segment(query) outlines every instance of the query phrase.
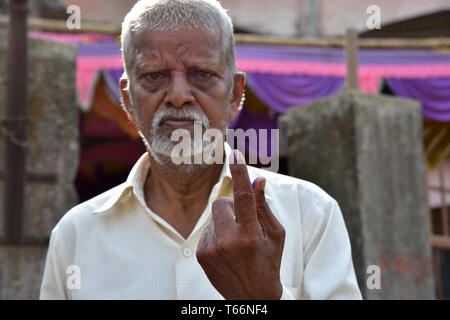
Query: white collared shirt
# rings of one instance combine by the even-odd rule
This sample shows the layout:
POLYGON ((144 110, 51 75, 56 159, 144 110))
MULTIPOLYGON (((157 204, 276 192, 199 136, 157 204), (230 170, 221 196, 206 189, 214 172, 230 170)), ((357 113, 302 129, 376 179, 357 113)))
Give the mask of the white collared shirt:
MULTIPOLYGON (((210 223, 212 202, 232 183, 228 160, 232 149, 225 143, 226 159, 219 180, 212 189, 208 204, 189 237, 185 239, 167 222, 148 208, 142 191, 149 168, 149 157, 146 152, 133 167, 126 182, 78 205, 65 214, 52 231, 39 299, 224 299, 212 285, 196 259, 196 248, 204 229, 210 223)), ((316 185, 299 179, 248 166, 248 171, 251 181, 260 176, 266 177, 265 195, 268 204, 286 231, 286 235, 280 273, 283 290, 282 299, 362 299, 357 283, 352 260, 349 237, 337 202, 316 185)))

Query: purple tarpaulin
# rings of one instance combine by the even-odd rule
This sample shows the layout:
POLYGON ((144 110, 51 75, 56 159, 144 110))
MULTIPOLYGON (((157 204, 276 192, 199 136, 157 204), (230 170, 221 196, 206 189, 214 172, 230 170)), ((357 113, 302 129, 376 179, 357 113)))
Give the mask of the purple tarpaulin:
POLYGON ((422 112, 425 117, 436 121, 445 122, 450 121, 450 78, 438 78, 436 79, 387 79, 388 84, 394 93, 399 96, 419 100, 422 104, 422 112))
MULTIPOLYGON (((345 76, 345 62, 344 53, 341 48, 329 48, 242 44, 236 44, 236 59, 239 69, 249 73, 250 85, 258 97, 271 108, 280 112, 284 112, 290 107, 314 100, 321 91, 334 93, 342 83, 345 76)), ((396 50, 374 49, 360 49, 358 57, 359 65, 359 80, 361 89, 365 92, 376 93, 381 79, 386 78, 409 82, 414 79, 420 79, 425 83, 439 79, 450 79, 450 55, 449 51, 425 50, 396 50)), ((97 70, 107 70, 118 69, 122 67, 120 48, 120 44, 111 42, 82 44, 78 44, 77 77, 77 85, 81 102, 87 105, 93 92, 91 88, 97 70)), ((405 93, 406 96, 418 99, 423 103, 423 116, 439 121, 450 118, 450 111, 445 103, 440 103, 441 99, 428 103, 422 99, 434 93, 417 96, 405 93), (434 111, 438 107, 439 112, 434 111), (433 109, 428 111, 429 107, 433 109)), ((434 90, 432 85, 422 87, 434 90)))
POLYGON ((344 82, 344 78, 330 77, 309 76, 287 75, 279 75, 251 73, 247 75, 249 81, 249 85, 258 98, 264 103, 271 108, 282 114, 286 113, 290 107, 302 105, 311 102, 315 100, 335 94, 340 88, 344 82))
MULTIPOLYGON (((260 100, 270 108, 279 113, 286 113, 289 108, 307 103, 323 97, 335 94, 343 84, 345 75, 340 75, 341 66, 344 61, 344 54, 341 48, 323 48, 284 46, 250 45, 237 44, 236 49, 236 55, 237 61, 247 68, 248 84, 260 100), (290 73, 291 62, 306 63, 314 72, 306 70, 304 74, 299 73, 301 68, 294 73, 290 73), (264 72, 263 65, 272 63, 281 69, 264 72)), ((360 74, 365 70, 368 74, 380 72, 374 79, 378 77, 386 78, 394 93, 400 96, 419 100, 422 104, 422 108, 424 117, 438 121, 450 121, 450 75, 442 76, 450 66, 450 53, 445 51, 421 50, 392 50, 360 49, 359 54, 360 74)), ((85 56, 100 55, 104 60, 111 54, 119 54, 119 44, 108 43, 104 44, 79 45, 79 56, 85 56)), ((112 81, 107 81, 109 89, 118 99, 119 95, 117 80, 122 70, 111 70, 106 73, 112 81)), ((257 119, 253 119, 255 128, 259 127, 257 119)), ((364 77, 359 81, 364 84, 364 77)))
MULTIPOLYGON (((274 45, 244 44, 236 44, 236 56, 237 60, 244 59, 259 60, 282 61, 306 61, 310 62, 345 63, 345 51, 341 48, 309 47, 274 45)), ((358 50, 358 61, 360 65, 404 65, 433 64, 450 63, 450 53, 447 51, 425 50, 419 49, 369 49, 363 48, 358 50)))
MULTIPOLYGON (((258 98, 269 107, 280 113, 284 113, 290 108, 336 93, 344 82, 345 72, 344 53, 341 48, 328 48, 264 45, 236 44, 236 59, 239 68, 247 72, 250 86, 258 98)), ((396 94, 418 100, 422 102, 424 116, 437 121, 450 121, 449 91, 450 65, 450 53, 446 51, 426 50, 398 50, 360 49, 358 58, 359 64, 359 79, 361 88, 365 91, 375 92, 381 78, 386 78, 396 94)), ((118 98, 118 83, 114 91, 114 82, 122 70, 112 70, 121 68, 120 55, 120 43, 110 42, 100 43, 78 44, 78 65, 80 69, 77 80, 79 89, 85 101, 89 101, 89 80, 94 74, 93 64, 102 63, 108 66, 118 65, 116 68, 102 68, 116 74, 112 78, 112 82, 107 81, 109 89, 118 98)))

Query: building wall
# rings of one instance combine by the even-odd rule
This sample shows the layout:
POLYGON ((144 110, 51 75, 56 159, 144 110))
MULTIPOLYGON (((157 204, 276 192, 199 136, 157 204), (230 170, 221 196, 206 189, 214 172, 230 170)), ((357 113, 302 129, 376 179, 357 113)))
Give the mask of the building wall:
POLYGON ((360 31, 366 31, 366 23, 368 15, 366 12, 368 6, 375 4, 380 7, 381 15, 381 28, 385 24, 410 18, 441 10, 450 9, 450 0, 394 0, 341 0, 337 1, 321 0, 320 17, 320 25, 321 35, 325 36, 342 35, 347 28, 353 27, 360 31))
POLYGON ((222 0, 221 2, 224 7, 228 9, 235 26, 246 30, 253 33, 289 36, 298 34, 299 22, 302 0, 280 0, 276 1, 270 0, 248 0, 244 1, 240 0, 222 0))
MULTIPOLYGON (((222 5, 228 10, 236 28, 253 33, 270 35, 314 37, 342 35, 348 27, 353 27, 360 31, 365 31, 368 15, 366 11, 368 6, 375 4, 381 8, 381 25, 388 23, 398 21, 436 11, 450 9, 450 0, 341 0, 337 1, 323 0, 221 0, 222 5)), ((110 0, 53 0, 59 1, 64 5, 76 4, 80 6, 81 10, 82 21, 106 22, 119 25, 125 15, 134 4, 136 0, 124 0, 111 2, 110 0)))
MULTIPOLYGON (((292 36, 298 34, 298 23, 302 0, 280 0, 276 1, 270 0, 222 0, 221 2, 224 7, 228 9, 236 27, 254 33, 292 36)), ((63 5, 67 6, 73 4, 80 6, 81 10, 81 17, 82 21, 89 21, 113 23, 120 24, 126 14, 136 1, 134 0, 127 0, 115 1, 112 6, 110 0, 99 0, 95 1, 89 0, 59 0, 63 5)))

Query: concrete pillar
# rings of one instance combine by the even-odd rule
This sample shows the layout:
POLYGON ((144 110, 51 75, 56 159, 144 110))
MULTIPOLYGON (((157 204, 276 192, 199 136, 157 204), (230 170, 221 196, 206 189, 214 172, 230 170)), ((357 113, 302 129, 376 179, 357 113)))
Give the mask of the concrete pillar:
MULTIPOLYGON (((0 299, 34 299, 38 297, 50 232, 62 215, 78 202, 73 182, 78 168, 79 154, 78 137, 79 133, 78 122, 79 113, 76 102, 75 64, 76 58, 76 46, 34 39, 29 39, 28 48, 29 57, 28 100, 27 158, 26 169, 28 176, 25 188, 25 205, 22 230, 23 243, 7 243, 5 239, 4 220, 6 213, 0 205, 0 299)), ((0 118, 5 118, 6 102, 5 96, 7 39, 5 32, 0 32, 0 118)), ((4 170, 5 134, 8 133, 0 129, 0 172, 4 170)), ((0 176, 0 203, 4 202, 4 181, 0 176)))
POLYGON ((386 96, 377 96, 353 92, 345 93, 292 109, 288 114, 280 118, 280 139, 283 143, 288 157, 289 174, 315 183, 337 200, 342 210, 350 236, 355 269, 363 297, 367 299, 435 299, 431 254, 430 230, 427 209, 425 167, 422 137, 422 118, 420 104, 414 101, 386 96), (377 285, 374 275, 378 266, 380 271, 380 289, 372 287, 377 285), (368 279, 372 286, 367 285, 368 279))

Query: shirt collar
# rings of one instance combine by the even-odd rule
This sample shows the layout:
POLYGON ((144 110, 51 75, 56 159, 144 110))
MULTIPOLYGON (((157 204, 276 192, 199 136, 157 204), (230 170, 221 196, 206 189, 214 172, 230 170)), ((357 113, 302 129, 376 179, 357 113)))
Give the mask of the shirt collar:
POLYGON ((149 157, 148 152, 145 152, 138 160, 132 168, 125 182, 111 190, 112 194, 102 205, 92 212, 94 214, 103 213, 107 213, 111 209, 121 200, 125 197, 130 196, 132 192, 139 192, 139 189, 142 189, 140 193, 143 193, 143 182, 145 182, 145 176, 148 171, 150 162, 148 158, 149 157))
MULTIPOLYGON (((93 214, 106 213, 110 211, 118 202, 125 199, 125 197, 130 197, 133 192, 137 199, 145 199, 143 189, 147 174, 150 167, 150 161, 148 152, 145 152, 137 161, 131 170, 125 182, 111 190, 112 194, 103 204, 92 212, 93 214)), ((224 164, 218 181, 218 187, 216 192, 219 192, 220 187, 222 184, 224 179, 230 179, 231 183, 231 173, 229 167, 229 158, 233 151, 226 141, 224 144, 225 158, 224 164)), ((251 170, 249 170, 249 176, 252 182, 254 178, 251 170)))

